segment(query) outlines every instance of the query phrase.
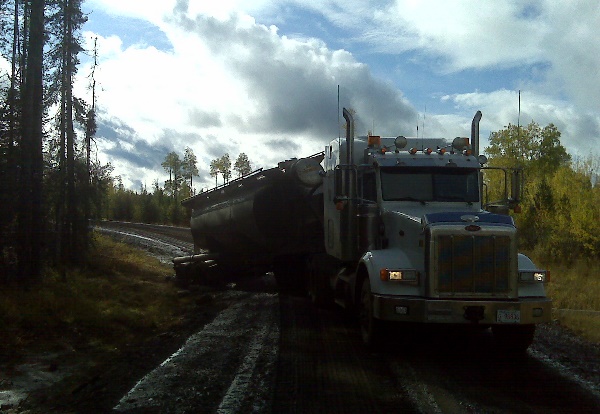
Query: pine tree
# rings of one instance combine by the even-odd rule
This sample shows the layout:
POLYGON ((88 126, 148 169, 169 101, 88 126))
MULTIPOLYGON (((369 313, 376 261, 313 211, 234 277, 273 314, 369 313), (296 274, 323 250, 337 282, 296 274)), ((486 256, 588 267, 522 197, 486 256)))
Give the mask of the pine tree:
POLYGON ((41 276, 42 258, 42 248, 45 235, 45 228, 42 213, 42 193, 43 159, 42 149, 43 133, 43 66, 44 32, 44 18, 45 0, 30 0, 30 26, 28 43, 26 73, 23 94, 23 112, 21 148, 20 202, 19 217, 19 230, 20 242, 18 254, 19 266, 19 277, 21 281, 26 282, 36 280, 41 276))

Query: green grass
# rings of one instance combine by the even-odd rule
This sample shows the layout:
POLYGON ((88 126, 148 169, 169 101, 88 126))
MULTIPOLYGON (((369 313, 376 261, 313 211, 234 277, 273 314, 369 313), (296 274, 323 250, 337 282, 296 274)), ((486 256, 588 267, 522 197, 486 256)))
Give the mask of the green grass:
POLYGON ((16 288, 0 287, 0 359, 12 360, 26 353, 28 349, 60 350, 70 347, 94 348, 105 351, 115 350, 128 343, 160 331, 165 331, 179 322, 181 317, 191 305, 191 299, 177 297, 177 288, 166 281, 166 276, 173 274, 173 269, 139 250, 97 235, 87 266, 67 269, 66 280, 53 269, 46 270, 42 282, 28 291, 16 288))
POLYGON ((551 274, 551 280, 547 287, 547 294, 553 299, 553 317, 563 325, 589 340, 600 344, 600 313, 593 312, 600 312, 600 262, 588 260, 581 260, 574 264, 569 266, 562 264, 554 264, 550 263, 544 264, 542 260, 537 260, 539 264, 550 270, 551 274))

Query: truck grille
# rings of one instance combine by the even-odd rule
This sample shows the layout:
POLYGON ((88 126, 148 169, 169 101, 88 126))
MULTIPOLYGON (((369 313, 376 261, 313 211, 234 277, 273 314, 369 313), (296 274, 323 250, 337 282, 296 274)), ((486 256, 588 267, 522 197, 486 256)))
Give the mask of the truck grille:
POLYGON ((510 289, 509 284, 511 269, 511 257, 510 236, 440 235, 435 239, 437 265, 436 270, 437 290, 440 295, 455 294, 492 294, 506 292, 510 289))

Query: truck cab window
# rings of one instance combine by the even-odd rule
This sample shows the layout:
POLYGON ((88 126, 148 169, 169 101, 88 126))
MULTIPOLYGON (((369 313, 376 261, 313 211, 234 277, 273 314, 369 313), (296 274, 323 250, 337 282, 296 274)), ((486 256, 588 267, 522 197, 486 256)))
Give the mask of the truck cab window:
POLYGON ((374 172, 370 172, 362 175, 360 182, 360 197, 365 200, 376 202, 377 200, 377 196, 376 177, 374 172))
POLYGON ((381 168, 381 182, 383 199, 389 201, 442 201, 475 202, 479 200, 477 169, 451 168, 447 167, 429 168, 381 168))

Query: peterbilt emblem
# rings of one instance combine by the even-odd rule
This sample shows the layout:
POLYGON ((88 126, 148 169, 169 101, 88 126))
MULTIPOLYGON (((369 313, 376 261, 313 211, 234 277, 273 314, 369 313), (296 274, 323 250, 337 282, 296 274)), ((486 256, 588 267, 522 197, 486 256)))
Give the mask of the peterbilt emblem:
POLYGON ((464 215, 460 217, 462 221, 469 222, 475 222, 479 220, 479 217, 475 215, 464 215))

